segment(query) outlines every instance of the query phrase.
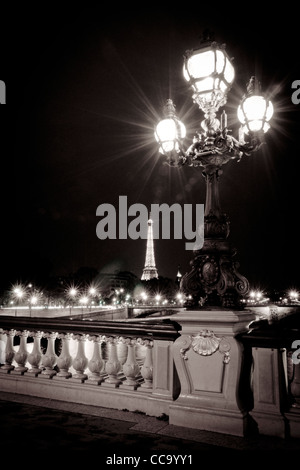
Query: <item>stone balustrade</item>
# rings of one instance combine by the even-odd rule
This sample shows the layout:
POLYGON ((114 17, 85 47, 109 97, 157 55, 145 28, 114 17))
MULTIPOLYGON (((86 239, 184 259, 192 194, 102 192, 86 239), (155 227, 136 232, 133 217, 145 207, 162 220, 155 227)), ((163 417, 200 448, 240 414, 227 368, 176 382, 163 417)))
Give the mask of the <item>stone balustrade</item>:
POLYGON ((249 311, 183 311, 167 318, 119 321, 90 321, 50 318, 0 317, 0 390, 11 394, 28 395, 58 401, 143 412, 152 416, 168 415, 170 424, 242 436, 256 428, 260 434, 300 438, 300 358, 291 348, 293 340, 300 340, 299 328, 291 326, 285 327, 255 324, 255 315, 249 311))
POLYGON ((82 383, 85 382, 100 385, 101 383, 113 385, 115 387, 125 386, 135 391, 139 386, 152 389, 153 375, 153 349, 154 341, 149 339, 114 336, 80 334, 34 331, 19 331, 11 329, 2 331, 2 341, 5 346, 2 350, 2 355, 5 363, 0 367, 1 372, 22 375, 26 373, 36 377, 40 374, 44 377, 59 379, 72 379, 82 383), (43 355, 41 345, 41 339, 46 339, 48 344, 43 355), (59 345, 54 346, 57 340, 59 345), (14 342, 20 343, 14 346, 14 342))
POLYGON ((178 392, 178 382, 171 354, 171 346, 179 334, 173 323, 137 322, 85 322, 65 320, 39 319, 2 317, 0 333, 0 389, 6 391, 13 390, 17 393, 29 393, 36 396, 60 400, 72 400, 76 402, 144 412, 154 416, 168 413, 168 402, 173 400, 178 392), (168 377, 164 376, 167 369, 168 377))

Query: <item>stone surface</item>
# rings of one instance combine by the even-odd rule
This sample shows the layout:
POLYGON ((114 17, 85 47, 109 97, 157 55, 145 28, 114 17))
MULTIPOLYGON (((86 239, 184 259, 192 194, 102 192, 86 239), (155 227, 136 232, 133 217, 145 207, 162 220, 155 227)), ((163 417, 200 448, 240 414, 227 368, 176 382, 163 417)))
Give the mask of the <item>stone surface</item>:
POLYGON ((246 331, 250 322, 255 319, 255 315, 248 311, 216 310, 210 310, 188 311, 172 316, 181 326, 180 337, 174 342, 173 349, 174 359, 181 386, 180 394, 176 402, 170 405, 170 423, 175 425, 225 433, 241 436, 245 435, 247 424, 247 413, 240 404, 238 394, 243 350, 241 345, 235 338, 237 334, 246 331))
MULTIPOLYGON (((246 461, 257 465, 261 458, 265 458, 269 466, 278 462, 281 457, 287 458, 291 461, 297 461, 300 445, 300 439, 286 440, 264 436, 253 438, 246 438, 171 425, 167 418, 159 419, 140 413, 135 413, 122 410, 114 410, 102 407, 82 405, 47 399, 38 399, 30 396, 9 394, 2 392, 0 403, 1 425, 0 430, 1 446, 4 453, 12 458, 17 450, 21 460, 41 458, 41 462, 45 462, 49 456, 57 462, 75 466, 82 460, 82 463, 95 462, 102 467, 106 462, 107 457, 116 454, 122 456, 140 456, 148 461, 140 463, 137 468, 153 468, 149 461, 151 455, 192 455, 192 464, 185 465, 190 469, 199 469, 203 464, 203 458, 210 458, 214 465, 230 463, 232 469, 239 468, 246 461)), ((15 461, 19 461, 16 454, 15 461)))

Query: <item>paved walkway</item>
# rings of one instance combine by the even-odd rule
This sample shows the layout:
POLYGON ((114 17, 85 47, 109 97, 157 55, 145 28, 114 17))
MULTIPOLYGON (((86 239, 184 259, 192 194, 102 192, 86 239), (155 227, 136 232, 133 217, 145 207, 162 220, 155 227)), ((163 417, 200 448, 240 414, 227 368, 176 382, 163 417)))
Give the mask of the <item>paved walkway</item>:
POLYGON ((101 468, 113 468, 109 465, 120 465, 126 468, 156 468, 170 464, 200 469, 203 465, 203 459, 211 461, 212 469, 218 464, 226 465, 232 462, 231 468, 240 468, 242 464, 251 461, 255 464, 261 461, 261 457, 267 457, 269 466, 270 462, 278 463, 281 458, 292 460, 296 463, 299 459, 300 440, 286 440, 261 436, 257 438, 244 438, 174 426, 168 423, 167 416, 160 419, 125 410, 121 411, 36 398, 2 393, 0 399, 0 442, 1 454, 11 454, 16 464, 21 454, 29 462, 34 463, 38 455, 46 465, 48 460, 76 464, 80 462, 93 463, 101 468))

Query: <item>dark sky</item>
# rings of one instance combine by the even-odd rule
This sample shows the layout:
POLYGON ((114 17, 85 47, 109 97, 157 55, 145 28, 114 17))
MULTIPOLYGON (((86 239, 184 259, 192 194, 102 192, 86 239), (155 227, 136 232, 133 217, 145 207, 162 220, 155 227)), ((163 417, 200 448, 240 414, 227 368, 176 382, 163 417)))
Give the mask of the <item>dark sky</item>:
MULTIPOLYGON (((198 47, 202 33, 207 28, 214 31, 216 40, 227 45, 226 50, 234 60, 236 77, 225 107, 233 135, 237 136, 238 125, 235 111, 251 75, 256 75, 273 101, 275 112, 271 128, 266 137, 267 143, 257 154, 226 164, 220 181, 221 203, 231 222, 230 240, 236 248, 241 273, 247 277, 252 285, 264 287, 300 287, 299 272, 299 117, 300 107, 291 103, 292 81, 300 79, 297 18, 290 10, 262 12, 252 4, 241 8, 237 17, 233 8, 220 11, 215 6, 199 9, 199 1, 180 11, 150 7, 152 12, 131 12, 121 7, 65 9, 54 2, 40 10, 26 6, 8 10, 2 18, 0 79, 6 82, 7 104, 1 107, 1 227, 2 243, 1 284, 30 279, 37 274, 68 274, 85 265, 101 270, 126 269, 141 277, 145 256, 146 240, 99 240, 96 235, 97 206, 107 202, 118 208, 118 196, 127 195, 128 204, 177 203, 205 204, 205 183, 200 170, 186 167, 178 171, 162 164, 153 135, 155 124, 162 115, 162 107, 167 97, 174 100, 178 114, 188 129, 187 146, 204 117, 192 100, 191 93, 182 75, 183 55, 186 50, 198 47)), ((155 244, 156 265, 161 276, 175 277, 179 263, 183 273, 188 271, 192 252, 184 249, 185 240, 157 240, 155 244)))

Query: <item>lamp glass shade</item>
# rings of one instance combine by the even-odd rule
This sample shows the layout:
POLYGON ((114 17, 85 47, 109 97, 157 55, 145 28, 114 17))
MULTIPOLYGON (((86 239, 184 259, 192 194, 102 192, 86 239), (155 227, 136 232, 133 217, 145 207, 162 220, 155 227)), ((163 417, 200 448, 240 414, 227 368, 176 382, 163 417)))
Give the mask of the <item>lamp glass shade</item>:
POLYGON ((195 82, 193 88, 196 92, 201 93, 203 93, 208 94, 206 93, 211 93, 214 88, 214 86, 218 87, 218 84, 214 84, 214 79, 211 77, 207 77, 200 81, 200 80, 195 82))
POLYGON ((216 59, 216 71, 218 74, 222 74, 225 67, 225 64, 226 58, 223 52, 219 50, 217 50, 215 51, 216 59))
POLYGON ((217 109, 226 102, 226 95, 234 79, 234 69, 224 49, 218 49, 216 45, 211 45, 195 51, 189 52, 185 58, 183 72, 185 79, 190 83, 194 92, 193 99, 204 112, 211 108, 217 109))
POLYGON ((215 55, 213 50, 208 50, 208 51, 197 53, 191 56, 187 61, 184 73, 186 80, 189 81, 191 76, 194 79, 200 78, 204 78, 210 76, 215 70, 215 55))
POLYGON ((253 132, 257 132, 261 131, 266 132, 271 126, 267 123, 271 118, 273 114, 273 106, 270 100, 266 100, 263 96, 257 95, 251 95, 244 100, 238 108, 238 118, 242 124, 245 124, 244 129, 246 133, 253 132))
POLYGON ((155 132, 155 137, 160 145, 159 149, 160 153, 165 154, 174 151, 178 151, 180 148, 180 142, 186 135, 186 129, 183 123, 179 120, 175 118, 167 118, 162 120, 157 124, 155 132))

